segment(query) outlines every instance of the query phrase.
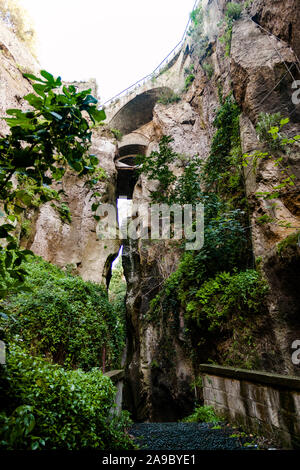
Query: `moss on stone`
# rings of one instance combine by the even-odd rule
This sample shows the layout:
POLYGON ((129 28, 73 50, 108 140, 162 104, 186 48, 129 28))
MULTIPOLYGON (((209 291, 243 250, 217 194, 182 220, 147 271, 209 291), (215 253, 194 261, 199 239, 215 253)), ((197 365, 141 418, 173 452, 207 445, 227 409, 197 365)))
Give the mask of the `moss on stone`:
POLYGON ((291 246, 295 246, 299 243, 298 242, 300 235, 300 231, 295 231, 297 232, 294 232, 285 238, 285 239, 278 243, 277 247, 277 251, 278 255, 282 255, 282 254, 286 249, 287 247, 291 246))

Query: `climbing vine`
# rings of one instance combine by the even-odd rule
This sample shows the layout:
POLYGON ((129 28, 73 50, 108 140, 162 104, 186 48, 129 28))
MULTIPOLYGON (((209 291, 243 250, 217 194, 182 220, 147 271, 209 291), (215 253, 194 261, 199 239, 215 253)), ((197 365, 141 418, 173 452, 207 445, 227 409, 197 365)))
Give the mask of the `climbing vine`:
POLYGON ((21 342, 16 339, 9 347, 6 366, 0 369, 0 385, 1 401, 0 424, 0 448, 7 450, 74 450, 95 449, 99 450, 110 449, 130 449, 134 445, 125 430, 131 423, 126 412, 122 412, 119 416, 111 414, 111 410, 114 405, 115 389, 109 377, 104 377, 98 367, 86 373, 79 369, 75 370, 67 370, 58 365, 51 364, 41 357, 33 357, 25 350, 21 342))
POLYGON ((21 265, 28 253, 26 250, 20 250, 18 241, 14 234, 16 224, 20 222, 27 208, 51 201, 65 222, 70 222, 71 218, 67 204, 62 200, 63 192, 49 187, 54 182, 60 182, 68 166, 80 176, 95 181, 103 176, 95 176, 99 162, 96 156, 88 153, 91 142, 89 123, 84 115, 85 112, 93 122, 99 122, 105 119, 105 112, 96 108, 97 100, 90 94, 91 90, 86 90, 78 93, 74 86, 64 87, 60 77, 56 78, 46 71, 42 69, 40 78, 28 73, 23 75, 33 82, 32 86, 35 93, 30 93, 23 98, 31 109, 24 111, 17 109, 7 109, 5 120, 10 129, 10 133, 0 139, 0 198, 3 203, 1 214, 3 221, 0 231, 0 238, 5 241, 0 250, 0 297, 4 297, 13 284, 17 290, 23 283, 26 273, 21 265))
POLYGON ((124 312, 120 303, 108 301, 107 292, 103 287, 93 283, 84 281, 78 276, 74 276, 63 271, 59 268, 36 257, 32 257, 23 267, 27 273, 26 280, 21 293, 9 296, 2 304, 2 316, 0 320, 1 326, 6 333, 7 340, 17 335, 22 338, 24 346, 34 355, 45 355, 49 359, 66 367, 79 367, 85 370, 89 370, 93 367, 118 368, 120 359, 125 343, 125 325, 124 312), (103 365, 103 350, 105 354, 105 362, 103 365))
MULTIPOLYGON (((164 165, 159 165, 150 158, 149 167, 142 167, 149 179, 160 181, 161 177, 168 176, 160 187, 159 200, 171 204, 175 202, 181 204, 202 202, 205 208, 204 245, 201 250, 183 253, 178 268, 165 282, 161 290, 152 300, 148 317, 150 321, 160 322, 178 330, 179 326, 179 316, 183 314, 185 319, 185 340, 189 350, 193 352, 194 359, 198 362, 198 356, 207 342, 214 341, 212 334, 225 334, 227 338, 231 338, 232 344, 239 344, 245 358, 244 366, 249 367, 257 360, 253 338, 254 318, 265 311, 267 287, 259 272, 253 269, 248 217, 243 175, 243 162, 240 138, 239 119, 240 111, 232 96, 228 96, 220 105, 214 123, 216 129, 208 158, 204 164, 197 156, 190 159, 177 155, 170 149, 164 159, 164 152, 159 153, 164 165), (171 170, 177 166, 181 168, 181 175, 175 178, 171 170), (240 331, 240 337, 235 339, 235 331, 240 331)), ((228 362, 241 364, 241 357, 234 348, 228 352, 228 362)), ((165 142, 168 147, 172 142, 169 137, 165 142)), ((225 353, 221 360, 227 361, 225 353)), ((152 194, 154 202, 157 194, 152 194)))
MULTIPOLYGON (((256 151, 251 154, 243 154, 243 166, 247 167, 251 165, 253 173, 255 173, 260 162, 266 160, 270 160, 276 169, 277 167, 279 174, 279 181, 268 190, 257 192, 256 196, 265 200, 271 201, 275 199, 279 199, 287 189, 293 189, 297 183, 296 175, 292 172, 288 163, 288 157, 289 153, 295 146, 299 146, 300 138, 300 134, 289 138, 283 131, 284 126, 289 123, 289 118, 284 118, 278 113, 272 115, 263 113, 260 113, 256 129, 258 137, 268 151, 256 151)), ((261 224, 269 223, 288 228, 292 226, 290 222, 266 213, 258 218, 257 222, 261 224)), ((272 210, 276 209, 277 203, 272 203, 272 210)))

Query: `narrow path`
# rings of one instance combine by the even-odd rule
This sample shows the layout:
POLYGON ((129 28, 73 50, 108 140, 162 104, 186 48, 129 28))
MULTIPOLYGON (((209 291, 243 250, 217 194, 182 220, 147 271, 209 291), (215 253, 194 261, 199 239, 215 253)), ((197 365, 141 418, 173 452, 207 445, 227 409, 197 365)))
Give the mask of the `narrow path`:
POLYGON ((131 427, 130 432, 141 449, 156 450, 235 450, 255 448, 255 443, 251 442, 251 438, 247 437, 229 437, 234 434, 234 430, 225 426, 219 427, 214 423, 136 423, 131 427), (249 446, 250 442, 253 445, 249 446))

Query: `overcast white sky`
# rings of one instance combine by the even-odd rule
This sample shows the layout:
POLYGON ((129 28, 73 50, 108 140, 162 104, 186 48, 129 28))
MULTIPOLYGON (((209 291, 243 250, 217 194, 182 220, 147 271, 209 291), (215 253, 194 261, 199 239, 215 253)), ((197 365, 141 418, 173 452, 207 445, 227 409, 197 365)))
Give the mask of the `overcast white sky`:
POLYGON ((180 40, 193 7, 195 0, 60 0, 19 0, 33 19, 39 42, 38 47, 38 56, 41 66, 54 75, 61 75, 64 81, 83 80, 93 77, 97 79, 101 101, 103 102, 129 86, 139 79, 153 71, 156 67, 180 40))

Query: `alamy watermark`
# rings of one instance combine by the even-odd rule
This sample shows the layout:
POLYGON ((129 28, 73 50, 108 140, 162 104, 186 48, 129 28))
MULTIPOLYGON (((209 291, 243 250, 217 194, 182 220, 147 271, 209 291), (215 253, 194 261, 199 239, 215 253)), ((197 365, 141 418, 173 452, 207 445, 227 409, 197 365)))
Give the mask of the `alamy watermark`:
POLYGON ((300 363, 300 340, 296 340, 292 343, 291 347, 292 349, 296 349, 295 350, 292 355, 292 363, 295 365, 299 365, 300 363))
POLYGON ((295 90, 292 95, 292 101, 294 105, 299 105, 300 103, 300 80, 295 80, 292 84, 292 89, 295 90))
POLYGON ((202 248, 204 243, 204 207, 202 203, 195 205, 188 204, 184 205, 174 204, 175 205, 142 203, 140 204, 133 204, 131 211, 131 215, 119 226, 117 222, 117 210, 115 206, 110 204, 101 204, 96 211, 96 215, 98 218, 97 230, 96 228, 98 238, 102 240, 110 240, 118 238, 123 240, 129 238, 134 240, 141 239, 145 240, 149 239, 154 240, 179 240, 184 239, 186 242, 185 246, 186 250, 198 250, 202 248))
POLYGON ((6 350, 5 343, 2 341, 0 341, 0 364, 2 365, 6 364, 6 350))

